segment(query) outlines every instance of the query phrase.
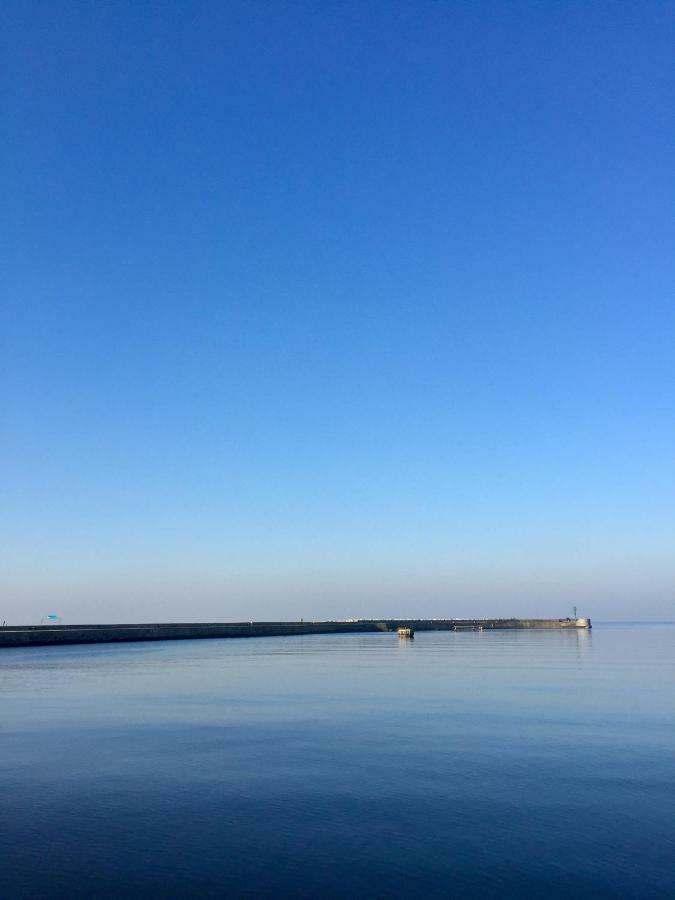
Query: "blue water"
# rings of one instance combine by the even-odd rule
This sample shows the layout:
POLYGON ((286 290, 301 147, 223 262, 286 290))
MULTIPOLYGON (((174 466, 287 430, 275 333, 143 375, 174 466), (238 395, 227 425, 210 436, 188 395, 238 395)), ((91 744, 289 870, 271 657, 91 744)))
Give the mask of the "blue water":
POLYGON ((607 626, 585 631, 419 633, 409 643, 392 634, 291 637, 0 651, 0 898, 209 897, 429 897, 532 898, 675 897, 675 626, 607 626))

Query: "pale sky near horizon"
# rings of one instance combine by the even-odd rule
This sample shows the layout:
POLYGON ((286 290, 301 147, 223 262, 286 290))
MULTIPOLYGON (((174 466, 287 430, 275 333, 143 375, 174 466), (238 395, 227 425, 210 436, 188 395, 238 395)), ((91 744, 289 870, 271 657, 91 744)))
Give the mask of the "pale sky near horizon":
POLYGON ((2 8, 4 298, 0 310, 0 621, 33 622, 54 611, 65 621, 281 619, 393 615, 568 615, 572 606, 599 619, 675 619, 675 239, 673 2, 324 2, 65 3, 9 0, 2 8))

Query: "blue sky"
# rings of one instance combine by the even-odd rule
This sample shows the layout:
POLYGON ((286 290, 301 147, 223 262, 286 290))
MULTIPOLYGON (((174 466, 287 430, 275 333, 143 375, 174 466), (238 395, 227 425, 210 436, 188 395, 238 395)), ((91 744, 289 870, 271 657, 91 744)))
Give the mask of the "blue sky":
POLYGON ((573 603, 598 618, 675 617, 675 354, 672 3, 62 3, 9 2, 3 6, 4 225, 1 333, 2 619, 33 622, 56 607, 65 620, 276 618, 400 614, 567 614, 573 603))

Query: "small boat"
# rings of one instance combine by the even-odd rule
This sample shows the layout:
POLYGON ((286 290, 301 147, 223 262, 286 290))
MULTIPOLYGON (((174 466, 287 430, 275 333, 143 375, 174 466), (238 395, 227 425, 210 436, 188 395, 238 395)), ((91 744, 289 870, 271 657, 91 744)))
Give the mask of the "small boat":
POLYGON ((411 627, 398 627, 397 631, 399 638, 404 638, 409 639, 414 637, 414 629, 411 627))

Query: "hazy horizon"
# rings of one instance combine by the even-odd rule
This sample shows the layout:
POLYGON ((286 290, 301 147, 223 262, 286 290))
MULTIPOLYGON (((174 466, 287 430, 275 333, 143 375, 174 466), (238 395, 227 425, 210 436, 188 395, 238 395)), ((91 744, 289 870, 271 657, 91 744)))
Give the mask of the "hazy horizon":
POLYGON ((5 76, 0 91, 7 133, 3 171, 6 301, 0 306, 0 621, 31 624, 54 612, 66 622, 271 619, 407 616, 565 616, 573 609, 597 619, 675 619, 675 361, 672 4, 422 3, 39 4, 7 2, 3 9, 5 76))

